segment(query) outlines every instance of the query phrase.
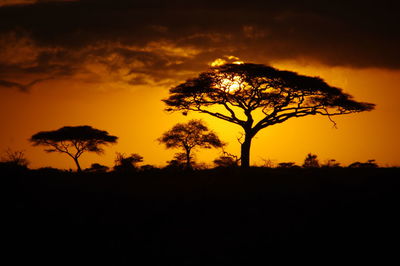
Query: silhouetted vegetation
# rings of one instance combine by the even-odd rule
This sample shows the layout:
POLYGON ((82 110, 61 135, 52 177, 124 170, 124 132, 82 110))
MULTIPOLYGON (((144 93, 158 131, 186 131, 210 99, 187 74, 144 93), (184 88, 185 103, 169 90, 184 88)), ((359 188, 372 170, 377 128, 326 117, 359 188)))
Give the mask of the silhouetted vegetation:
POLYGON ((316 168, 320 167, 319 162, 318 158, 317 160, 317 155, 309 153, 305 159, 303 165, 304 168, 316 168))
POLYGON ((299 167, 293 162, 280 162, 282 163, 278 163, 278 168, 290 168, 299 167))
POLYGON ((238 162, 233 158, 229 156, 221 156, 219 157, 213 161, 216 167, 220 167, 224 168, 231 167, 236 167, 238 166, 238 162))
POLYGON ((24 151, 20 150, 13 150, 9 148, 7 149, 6 149, 2 157, 1 158, 1 163, 6 164, 13 165, 17 167, 27 168, 29 164, 29 160, 27 159, 24 151))
POLYGON ((261 158, 261 159, 263 162, 262 167, 269 168, 273 168, 277 165, 276 164, 273 160, 264 158, 261 158))
POLYGON ((374 104, 357 102, 337 88, 329 86, 322 80, 255 64, 227 64, 213 69, 170 90, 170 96, 165 102, 171 111, 198 111, 241 126, 244 131, 240 158, 223 150, 221 155, 213 161, 215 168, 209 170, 205 164, 196 163, 194 152, 198 149, 224 148, 225 143, 199 119, 175 125, 157 140, 167 148, 181 149, 162 169, 149 165, 141 165, 144 157, 135 153, 128 155, 116 153, 115 164, 111 172, 108 166, 94 163, 82 172, 78 159, 85 152, 103 153, 102 145, 117 143, 117 137, 89 126, 64 127, 57 130, 36 133, 29 139, 35 145, 46 146, 46 151, 64 153, 73 159, 78 169, 77 173, 49 167, 33 170, 27 169, 28 161, 23 152, 8 150, 0 165, 0 173, 6 177, 1 180, 8 192, 12 211, 4 215, 10 219, 10 237, 5 239, 7 244, 18 246, 18 251, 31 261, 49 261, 53 265, 67 264, 108 265, 145 265, 138 258, 145 259, 147 265, 255 265, 260 258, 277 258, 281 264, 284 260, 280 253, 289 254, 297 258, 311 251, 313 256, 341 247, 353 251, 356 246, 365 253, 375 242, 381 246, 387 239, 381 235, 382 228, 397 239, 400 234, 398 220, 392 211, 400 202, 400 195, 396 190, 400 183, 397 177, 399 169, 380 169, 373 159, 364 163, 356 162, 343 169, 333 158, 321 166, 316 154, 308 153, 301 168, 293 162, 281 162, 277 166, 270 160, 264 160, 264 167, 249 167, 251 139, 262 129, 295 117, 318 114, 332 116, 373 110, 374 104), (219 106, 225 109, 226 114, 208 107, 219 106), (255 122, 253 115, 257 112, 264 117, 255 122), (370 229, 379 225, 379 230, 370 229))
POLYGON ((93 163, 90 168, 85 169, 85 172, 99 173, 103 173, 108 171, 109 169, 109 167, 104 165, 102 165, 98 163, 93 163))
POLYGON ((114 170, 118 172, 134 172, 138 170, 138 163, 143 162, 143 158, 141 155, 134 153, 129 156, 124 155, 126 154, 120 153, 116 153, 116 156, 114 170))
MULTIPOLYGON (((187 160, 188 160, 187 155, 186 153, 175 153, 173 159, 168 161, 167 162, 166 168, 168 169, 177 170, 183 170, 188 167, 186 166, 188 165, 187 160)), ((193 166, 195 163, 194 159, 192 155, 190 155, 189 160, 190 164, 190 168, 193 168, 193 166)))
POLYGON ((216 167, 225 168, 236 167, 240 166, 239 165, 240 158, 232 154, 228 153, 224 151, 222 155, 214 160, 213 162, 216 167))
POLYGON ((149 172, 155 172, 160 170, 160 169, 152 165, 147 164, 145 165, 140 166, 140 171, 149 172))
POLYGON ((334 159, 330 159, 326 161, 326 163, 321 165, 321 167, 341 167, 339 162, 338 162, 334 159))
POLYGON ((349 165, 348 167, 351 168, 374 168, 378 167, 377 163, 372 159, 373 160, 368 160, 368 161, 363 163, 359 162, 355 162, 349 165))
POLYGON ((34 134, 30 139, 34 146, 42 146, 49 147, 44 151, 49 152, 55 152, 64 153, 73 159, 79 172, 81 172, 81 168, 78 159, 85 152, 94 152, 100 154, 104 152, 101 146, 108 144, 112 144, 117 142, 117 137, 111 135, 106 131, 99 130, 91 127, 92 126, 78 126, 72 127, 68 126, 52 131, 44 131, 34 134))
POLYGON ((225 146, 215 133, 209 130, 202 120, 191 120, 188 122, 183 124, 181 123, 176 124, 173 128, 166 132, 158 139, 160 143, 165 144, 166 148, 178 148, 182 149, 185 153, 179 153, 175 155, 175 161, 170 161, 169 165, 178 166, 183 160, 185 158, 186 163, 185 167, 188 169, 192 169, 193 152, 197 149, 201 148, 205 149, 218 148, 225 146))
POLYGON ((341 89, 330 86, 320 78, 304 76, 290 71, 281 71, 265 65, 245 63, 247 64, 227 64, 212 68, 208 71, 202 73, 196 78, 191 79, 171 89, 169 98, 164 100, 167 106, 166 111, 180 111, 185 115, 190 111, 204 113, 225 121, 236 124, 243 128, 244 134, 244 139, 241 144, 241 165, 245 168, 249 167, 250 161, 250 148, 252 140, 259 131, 267 127, 284 122, 289 119, 317 114, 327 116, 332 121, 331 116, 374 110, 374 104, 354 101, 349 94, 343 93, 341 89), (264 115, 259 121, 255 121, 255 113, 264 115), (213 108, 217 106, 221 108, 213 108))

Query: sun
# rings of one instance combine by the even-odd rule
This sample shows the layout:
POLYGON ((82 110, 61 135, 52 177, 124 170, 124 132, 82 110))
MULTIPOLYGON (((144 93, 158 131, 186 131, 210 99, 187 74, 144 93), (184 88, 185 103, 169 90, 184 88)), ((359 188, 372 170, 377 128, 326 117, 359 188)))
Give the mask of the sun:
MULTIPOLYGON (((222 90, 225 92, 229 93, 233 93, 238 91, 242 89, 243 85, 243 84, 242 80, 240 76, 229 76, 229 77, 221 75, 218 79, 218 86, 217 84, 218 89, 222 90)), ((231 56, 223 56, 222 58, 218 58, 209 64, 212 67, 217 68, 223 65, 228 64, 241 64, 245 63, 238 58, 238 57, 230 55, 231 56)))
POLYGON ((237 91, 241 89, 241 79, 239 76, 235 76, 232 78, 226 78, 222 79, 220 85, 220 89, 226 91, 224 92, 232 93, 237 91))

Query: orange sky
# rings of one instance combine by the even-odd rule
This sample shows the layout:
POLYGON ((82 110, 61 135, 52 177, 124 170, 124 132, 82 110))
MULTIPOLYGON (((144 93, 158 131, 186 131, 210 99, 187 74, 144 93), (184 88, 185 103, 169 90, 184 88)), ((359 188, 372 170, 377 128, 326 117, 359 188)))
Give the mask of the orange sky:
MULTIPOLYGON (((138 153, 144 157, 144 163, 161 166, 172 157, 175 151, 166 149, 155 140, 177 122, 183 122, 193 118, 202 118, 224 141, 229 142, 228 150, 232 153, 239 154, 239 144, 236 139, 240 136, 240 128, 227 122, 203 115, 192 113, 186 117, 179 114, 169 114, 163 111, 164 106, 161 100, 167 96, 169 87, 131 86, 112 88, 112 81, 106 85, 85 83, 78 80, 49 80, 36 87, 29 93, 10 90, 1 91, 1 122, 4 126, 0 133, 0 146, 3 150, 9 147, 15 150, 24 149, 33 168, 48 166, 63 168, 74 168, 73 160, 62 154, 46 154, 41 147, 31 147, 27 140, 33 134, 39 131, 57 129, 66 125, 88 125, 105 130, 119 137, 119 144, 106 148, 105 155, 84 154, 81 158, 83 168, 95 162, 112 166, 115 152, 138 153)), ((345 165, 355 161, 364 161, 375 158, 381 166, 400 165, 398 133, 399 129, 398 119, 400 111, 396 108, 400 90, 400 71, 388 71, 376 69, 365 69, 361 70, 339 67, 330 67, 314 64, 307 65, 293 62, 277 62, 272 65, 281 69, 297 71, 302 74, 320 76, 330 84, 343 88, 345 92, 352 94, 356 100, 372 102, 378 105, 375 111, 335 117, 339 129, 334 129, 330 121, 325 117, 313 116, 295 119, 265 129, 258 134, 253 143, 251 154, 252 165, 261 165, 264 159, 270 159, 275 162, 292 161, 301 164, 306 154, 310 152, 317 154, 320 160, 335 159, 345 165)), ((202 162, 211 163, 212 159, 218 156, 218 151, 199 151, 197 159, 202 162)))
MULTIPOLYGON (((251 163, 260 166, 266 158, 276 163, 292 161, 301 164, 307 153, 316 153, 321 162, 333 158, 345 165, 358 161, 374 159, 382 166, 400 166, 398 137, 400 110, 397 102, 400 95, 400 37, 396 3, 383 1, 379 6, 358 0, 346 1, 346 9, 340 1, 325 3, 318 1, 283 1, 275 2, 258 0, 242 1, 160 1, 156 0, 120 1, 103 0, 94 2, 87 0, 0 0, 0 152, 7 150, 24 150, 33 168, 49 166, 67 169, 75 167, 73 161, 63 154, 46 154, 41 147, 32 147, 27 139, 39 131, 55 130, 64 126, 89 125, 119 137, 118 144, 106 148, 105 155, 83 154, 80 161, 84 169, 94 162, 112 166, 116 152, 138 153, 144 157, 144 163, 162 166, 178 151, 166 149, 155 140, 178 122, 183 122, 193 118, 202 118, 228 144, 227 150, 231 153, 239 154, 240 128, 218 119, 193 113, 186 116, 165 113, 162 99, 168 97, 168 89, 205 70, 216 60, 235 56, 246 62, 270 65, 282 70, 296 71, 301 74, 321 77, 330 85, 341 88, 359 101, 377 104, 375 111, 335 117, 339 129, 334 129, 327 117, 314 116, 289 120, 261 131, 252 142, 251 163)), ((197 160, 210 164, 220 153, 206 150, 198 152, 197 160)))

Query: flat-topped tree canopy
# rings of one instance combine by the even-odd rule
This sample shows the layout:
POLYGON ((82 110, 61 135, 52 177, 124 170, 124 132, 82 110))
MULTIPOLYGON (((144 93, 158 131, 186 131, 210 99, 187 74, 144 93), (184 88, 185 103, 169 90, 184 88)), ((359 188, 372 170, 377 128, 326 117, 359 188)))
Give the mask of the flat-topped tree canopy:
POLYGON ((49 131, 42 131, 33 135, 30 139, 34 146, 42 145, 49 147, 45 152, 58 152, 65 153, 74 159, 79 172, 81 170, 78 159, 85 151, 98 153, 99 154, 104 151, 101 145, 112 144, 117 142, 118 137, 110 135, 107 131, 96 129, 90 126, 84 125, 86 126, 66 126, 57 130, 49 131))
POLYGON ((54 131, 42 131, 35 134, 31 137, 31 141, 36 145, 40 145, 41 142, 48 141, 58 142, 65 141, 88 142, 89 146, 90 151, 98 152, 102 152, 102 148, 94 146, 94 144, 99 144, 116 143, 118 138, 116 136, 112 136, 106 131, 96 129, 90 126, 84 125, 86 126, 66 126, 54 131))
POLYGON ((352 96, 335 87, 329 85, 319 77, 311 77, 298 74, 294 72, 281 70, 260 64, 246 63, 242 64, 227 64, 211 68, 198 76, 170 89, 170 95, 168 99, 163 100, 167 106, 166 111, 181 111, 185 114, 190 111, 205 113, 218 118, 241 126, 245 132, 245 139, 242 145, 242 166, 248 167, 249 151, 251 140, 257 132, 266 127, 283 122, 293 117, 300 117, 319 114, 329 116, 340 115, 373 110, 375 104, 355 101, 352 96), (261 111, 262 117, 255 121, 254 111, 261 111), (214 106, 221 106, 223 111, 215 111, 214 106))

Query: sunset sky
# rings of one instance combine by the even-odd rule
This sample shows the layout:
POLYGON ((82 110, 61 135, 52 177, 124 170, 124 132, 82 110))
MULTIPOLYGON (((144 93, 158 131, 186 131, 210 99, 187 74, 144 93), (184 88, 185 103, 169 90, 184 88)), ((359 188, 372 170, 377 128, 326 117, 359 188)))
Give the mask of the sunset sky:
MULTIPOLYGON (((67 169, 75 167, 73 161, 63 154, 48 154, 40 147, 32 147, 28 139, 39 131, 57 129, 64 126, 89 125, 119 137, 118 144, 107 147, 104 155, 84 154, 81 158, 82 168, 89 167, 91 163, 100 163, 112 167, 116 152, 141 154, 144 158, 144 163, 162 166, 174 156, 175 150, 167 150, 155 140, 176 123, 195 118, 202 118, 228 144, 227 151, 239 155, 240 146, 237 140, 242 128, 209 116, 194 113, 184 116, 178 113, 171 114, 164 111, 165 105, 161 100, 167 98, 169 89, 209 68, 212 63, 236 60, 269 65, 280 69, 323 78, 328 84, 341 88, 359 101, 375 103, 377 108, 373 111, 335 117, 338 127, 334 128, 327 117, 316 116, 294 119, 265 129, 258 134, 252 143, 251 160, 253 165, 263 165, 263 159, 269 159, 276 163, 289 161, 301 164, 307 153, 317 154, 321 162, 333 158, 345 165, 358 161, 374 159, 382 166, 400 166, 400 107, 400 31, 399 4, 395 1, 208 1, 182 1, 141 0, 135 1, 103 0, 0 0, 0 150, 24 150, 33 168, 49 166, 67 169)), ((208 163, 221 154, 217 151, 198 151, 197 161, 208 163)))

